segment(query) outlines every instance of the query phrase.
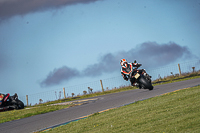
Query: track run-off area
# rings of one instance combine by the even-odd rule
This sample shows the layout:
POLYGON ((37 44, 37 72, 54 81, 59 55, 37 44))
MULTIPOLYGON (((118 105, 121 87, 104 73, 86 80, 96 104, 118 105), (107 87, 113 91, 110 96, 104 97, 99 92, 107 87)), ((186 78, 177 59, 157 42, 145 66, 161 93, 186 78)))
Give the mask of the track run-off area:
MULTIPOLYGON (((79 105, 80 106, 76 106, 44 114, 37 115, 26 118, 21 119, 3 123, 0 124, 1 133, 26 133, 40 131, 50 128, 54 127, 74 121, 80 119, 87 117, 92 114, 99 112, 99 113, 104 112, 108 110, 139 101, 143 100, 175 91, 186 88, 195 86, 200 85, 200 78, 196 78, 198 79, 194 79, 177 82, 166 84, 154 86, 154 89, 151 91, 144 89, 137 89, 126 91, 115 93, 99 96, 85 99, 81 100, 73 101, 75 103, 79 105)), ((64 104, 68 104, 66 103, 61 103, 64 104)))

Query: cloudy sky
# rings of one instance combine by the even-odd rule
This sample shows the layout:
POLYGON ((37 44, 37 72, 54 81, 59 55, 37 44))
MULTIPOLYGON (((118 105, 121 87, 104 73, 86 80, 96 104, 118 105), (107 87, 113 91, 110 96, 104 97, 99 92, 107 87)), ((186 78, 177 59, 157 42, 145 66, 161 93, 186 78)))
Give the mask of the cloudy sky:
POLYGON ((8 92, 12 94, 17 92, 21 95, 31 94, 72 85, 95 81, 103 78, 104 79, 120 75, 120 66, 119 62, 121 58, 125 58, 129 61, 137 60, 144 65, 143 67, 149 69, 163 66, 182 61, 200 58, 200 0, 41 0, 0 0, 0 80, 1 92, 6 93, 8 92))

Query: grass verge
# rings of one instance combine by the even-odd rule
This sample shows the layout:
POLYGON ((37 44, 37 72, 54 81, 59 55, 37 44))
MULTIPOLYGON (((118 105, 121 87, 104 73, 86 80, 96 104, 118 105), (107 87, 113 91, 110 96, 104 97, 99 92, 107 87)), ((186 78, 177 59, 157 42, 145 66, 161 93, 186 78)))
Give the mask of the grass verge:
POLYGON ((63 133, 67 132, 74 133, 104 133, 111 132, 116 133, 114 132, 148 133, 159 132, 163 133, 172 132, 200 132, 200 112, 199 114, 200 108, 200 86, 194 87, 170 93, 156 97, 141 101, 125 106, 115 109, 102 113, 96 113, 88 118, 84 119, 74 122, 49 130, 48 133, 58 133, 56 132, 63 133))

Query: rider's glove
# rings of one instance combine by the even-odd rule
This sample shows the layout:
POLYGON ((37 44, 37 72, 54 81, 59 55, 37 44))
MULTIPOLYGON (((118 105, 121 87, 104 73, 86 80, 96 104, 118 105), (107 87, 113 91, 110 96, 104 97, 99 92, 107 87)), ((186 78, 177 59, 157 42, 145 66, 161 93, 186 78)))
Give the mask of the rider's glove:
POLYGON ((124 77, 124 80, 128 81, 128 78, 126 77, 124 77))

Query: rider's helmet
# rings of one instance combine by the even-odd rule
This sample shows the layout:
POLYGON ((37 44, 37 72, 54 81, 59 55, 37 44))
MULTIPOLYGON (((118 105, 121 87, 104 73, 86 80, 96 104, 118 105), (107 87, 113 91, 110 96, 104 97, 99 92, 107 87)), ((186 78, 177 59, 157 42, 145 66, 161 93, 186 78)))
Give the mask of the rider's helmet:
POLYGON ((128 64, 126 60, 127 59, 121 59, 120 63, 123 68, 127 68, 127 64, 128 64))

